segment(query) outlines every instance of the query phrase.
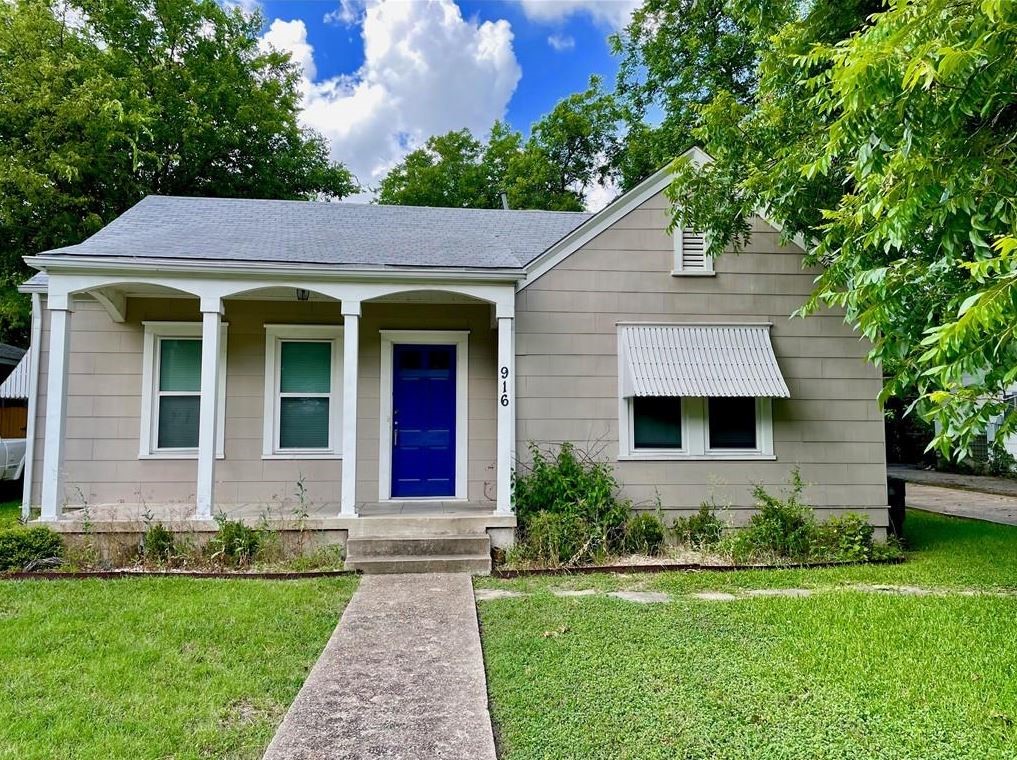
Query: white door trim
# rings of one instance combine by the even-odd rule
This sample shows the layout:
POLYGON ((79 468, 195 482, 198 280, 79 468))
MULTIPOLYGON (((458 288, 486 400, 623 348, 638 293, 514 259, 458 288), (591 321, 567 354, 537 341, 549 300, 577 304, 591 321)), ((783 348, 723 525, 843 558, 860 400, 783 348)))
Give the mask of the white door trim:
POLYGON ((453 497, 427 497, 420 499, 410 499, 400 498, 399 501, 419 500, 424 501, 465 501, 467 497, 468 438, 468 345, 469 331, 380 330, 381 346, 380 370, 379 463, 379 501, 391 501, 393 390, 393 363, 394 345, 399 344, 456 345, 456 432, 455 493, 453 497))

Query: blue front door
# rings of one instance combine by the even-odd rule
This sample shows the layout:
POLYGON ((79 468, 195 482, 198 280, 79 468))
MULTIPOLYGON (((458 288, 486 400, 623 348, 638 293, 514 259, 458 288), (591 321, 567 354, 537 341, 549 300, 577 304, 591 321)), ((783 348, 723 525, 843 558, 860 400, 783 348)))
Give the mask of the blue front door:
POLYGON ((393 364, 392 497, 397 498, 455 496, 456 370, 456 347, 452 345, 396 344, 394 348, 393 364))

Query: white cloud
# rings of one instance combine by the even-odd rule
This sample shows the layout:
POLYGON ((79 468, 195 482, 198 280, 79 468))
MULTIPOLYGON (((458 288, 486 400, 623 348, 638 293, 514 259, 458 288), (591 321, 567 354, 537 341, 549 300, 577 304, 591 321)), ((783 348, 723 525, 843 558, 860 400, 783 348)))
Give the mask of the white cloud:
POLYGON ((340 0, 338 7, 323 16, 323 21, 326 23, 344 26, 351 26, 359 22, 364 13, 366 0, 340 0))
POLYGON ((308 43, 305 22, 274 20, 263 39, 263 44, 290 51, 303 70, 303 122, 325 136, 330 143, 333 157, 349 166, 363 185, 374 185, 404 155, 432 135, 466 127, 481 135, 495 119, 502 117, 522 73, 513 50, 513 35, 509 22, 465 20, 454 0, 379 0, 368 4, 363 19, 364 63, 356 73, 317 81, 313 47, 308 43))
POLYGON ((313 47, 308 43, 306 26, 302 20, 286 21, 276 18, 271 24, 268 30, 262 37, 262 44, 291 54, 292 59, 302 70, 303 78, 311 82, 316 78, 316 68, 313 56, 313 47))
POLYGON ((573 15, 587 14, 598 22, 616 29, 623 27, 628 21, 633 10, 641 4, 641 0, 519 0, 525 15, 531 20, 546 23, 560 22, 573 15))
POLYGON ((576 44, 574 37, 565 34, 555 33, 548 37, 548 43, 555 51, 560 52, 570 51, 574 49, 576 44))
POLYGON ((620 188, 617 183, 613 178, 608 178, 604 184, 598 183, 594 183, 587 188, 585 198, 585 202, 586 210, 593 212, 599 211, 605 207, 620 194, 620 188))

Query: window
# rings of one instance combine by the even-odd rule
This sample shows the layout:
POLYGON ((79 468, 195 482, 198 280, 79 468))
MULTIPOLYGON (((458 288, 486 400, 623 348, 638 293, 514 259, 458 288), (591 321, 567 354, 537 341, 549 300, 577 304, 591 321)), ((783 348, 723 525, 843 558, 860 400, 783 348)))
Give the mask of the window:
POLYGON ((340 443, 342 326, 323 325, 306 326, 266 325, 266 382, 264 448, 265 458, 338 458, 340 443))
POLYGON ((681 399, 668 397, 634 397, 632 401, 633 449, 669 449, 680 450, 682 446, 682 410, 681 399))
POLYGON ((749 397, 731 397, 727 398, 709 398, 708 403, 708 449, 732 449, 753 450, 757 449, 757 428, 756 399, 749 397))
POLYGON ((659 460, 674 459, 773 459, 773 427, 771 415, 771 399, 746 397, 705 398, 689 397, 630 397, 621 399, 620 437, 619 456, 623 459, 659 460))
POLYGON ((714 259, 707 254, 707 240, 703 234, 689 230, 674 230, 673 238, 674 244, 674 256, 673 275, 714 275, 714 259))
POLYGON ((158 338, 158 399, 155 410, 156 426, 156 449, 181 449, 198 448, 199 412, 201 377, 201 339, 179 338, 158 338))
MULTIPOLYGON (((139 458, 195 458, 197 454, 200 419, 202 328, 201 323, 144 322, 144 331, 142 409, 139 458)), ((222 458, 224 445, 225 382, 226 372, 226 324, 222 325, 221 343, 216 456, 222 458)))

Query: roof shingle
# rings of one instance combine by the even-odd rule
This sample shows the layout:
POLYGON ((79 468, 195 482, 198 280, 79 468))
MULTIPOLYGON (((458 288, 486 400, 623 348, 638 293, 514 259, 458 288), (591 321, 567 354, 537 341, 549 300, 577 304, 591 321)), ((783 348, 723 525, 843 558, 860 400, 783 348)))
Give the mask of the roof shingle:
POLYGON ((46 255, 68 255, 294 263, 372 267, 397 266, 497 269, 522 267, 592 216, 588 213, 517 210, 491 210, 294 201, 148 196, 81 244, 48 251, 46 255))

